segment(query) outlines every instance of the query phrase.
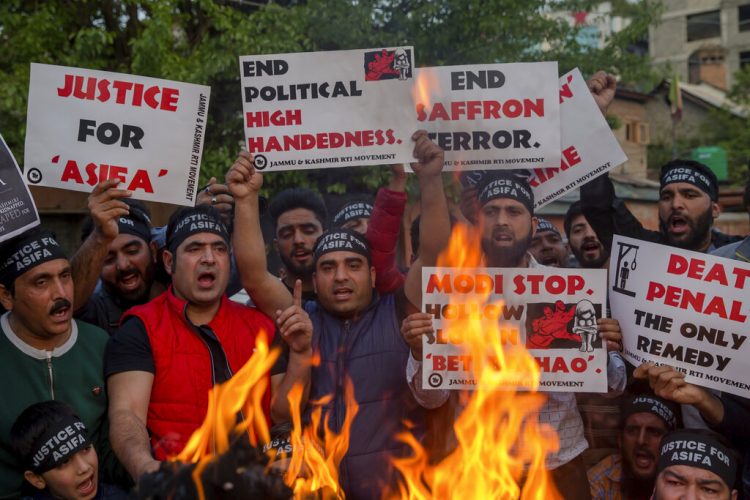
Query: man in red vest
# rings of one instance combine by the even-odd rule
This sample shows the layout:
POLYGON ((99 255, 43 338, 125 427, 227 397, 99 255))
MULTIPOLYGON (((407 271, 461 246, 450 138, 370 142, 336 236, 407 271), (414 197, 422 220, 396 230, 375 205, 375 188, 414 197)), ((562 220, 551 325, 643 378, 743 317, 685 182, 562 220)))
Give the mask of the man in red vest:
MULTIPOLYGON (((299 346, 299 337, 309 345, 312 329, 309 319, 298 305, 292 305, 292 296, 280 282, 266 271, 248 290, 258 309, 228 301, 225 292, 229 278, 230 260, 230 236, 218 212, 211 206, 179 209, 171 218, 167 230, 167 249, 164 255, 164 264, 172 278, 172 286, 164 293, 146 304, 134 307, 125 313, 120 328, 110 340, 105 357, 105 373, 110 398, 109 411, 111 422, 110 438, 115 452, 133 478, 158 469, 160 462, 180 452, 193 432, 201 425, 207 411, 208 392, 213 385, 226 381, 250 358, 259 339, 269 344, 277 327, 268 315, 285 310, 279 325, 287 341, 292 331, 299 346), (252 292, 262 290, 263 296, 252 292)), ((248 192, 245 179, 240 176, 233 179, 230 172, 228 183, 238 204, 243 204, 248 192)), ((267 419, 271 398, 270 390, 262 400, 267 419)))

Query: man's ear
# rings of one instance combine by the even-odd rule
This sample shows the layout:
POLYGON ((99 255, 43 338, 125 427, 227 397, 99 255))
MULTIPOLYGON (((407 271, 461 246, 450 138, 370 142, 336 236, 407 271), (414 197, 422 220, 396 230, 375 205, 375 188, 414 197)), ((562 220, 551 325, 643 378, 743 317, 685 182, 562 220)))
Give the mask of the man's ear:
POLYGON ((376 284, 376 270, 374 266, 371 266, 370 269, 370 273, 371 277, 372 287, 375 288, 376 284))
POLYGON ((163 254, 163 257, 164 267, 169 275, 172 276, 172 265, 174 260, 174 256, 173 255, 169 250, 165 250, 163 254))
POLYGON ((537 217, 532 215, 531 221, 532 225, 532 233, 530 234, 534 235, 536 232, 538 225, 538 219, 537 217))
POLYGON ((314 294, 315 292, 316 296, 318 292, 317 287, 316 274, 315 271, 312 275, 312 280, 314 294))
POLYGON ((272 242, 273 248, 277 253, 279 252, 278 239, 276 238, 274 238, 272 242))
POLYGON ((713 219, 717 219, 721 213, 721 209, 720 205, 716 202, 712 202, 711 205, 712 213, 712 217, 713 219))
POLYGON ((0 285, 0 304, 7 310, 12 310, 13 308, 14 301, 9 289, 4 286, 5 285, 0 285))
POLYGON ((27 470, 24 473, 24 478, 31 484, 35 487, 40 490, 44 490, 46 487, 46 482, 42 476, 31 471, 27 470))

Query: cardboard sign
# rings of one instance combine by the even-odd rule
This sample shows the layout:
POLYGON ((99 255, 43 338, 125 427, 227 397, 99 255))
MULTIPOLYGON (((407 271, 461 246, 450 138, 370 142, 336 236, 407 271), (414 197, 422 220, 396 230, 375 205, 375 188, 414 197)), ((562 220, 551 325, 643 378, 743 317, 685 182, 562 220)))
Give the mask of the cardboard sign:
POLYGON ((417 81, 415 89, 415 103, 419 127, 428 131, 431 137, 445 152, 445 170, 508 169, 539 167, 560 167, 560 113, 557 66, 555 62, 455 66, 422 68, 417 71, 417 81))
MULTIPOLYGON (((562 148, 560 165, 553 168, 542 168, 538 167, 526 170, 526 176, 534 194, 534 206, 535 210, 540 208, 626 161, 627 157, 620 146, 588 89, 586 82, 577 68, 560 78, 560 109, 562 148)), ((477 170, 463 173, 461 177, 462 183, 467 186, 476 186, 486 174, 488 170, 477 170)))
POLYGON ((593 98, 580 71, 576 68, 560 78, 561 136, 562 140, 561 165, 557 168, 535 168, 529 170, 529 182, 534 192, 535 200, 535 210, 561 197, 567 192, 578 188, 587 182, 605 173, 611 169, 627 161, 627 157, 618 142, 593 98))
POLYGON ((0 134, 0 242, 7 240, 39 224, 40 220, 35 204, 14 157, 0 134))
POLYGON ((414 51, 412 47, 248 56, 240 57, 244 129, 247 150, 255 155, 255 167, 265 172, 413 162, 411 135, 417 130, 411 95, 414 67, 414 51))
POLYGON ((32 184, 88 192, 103 179, 121 178, 120 188, 131 190, 136 199, 191 206, 195 203, 210 93, 210 87, 132 75, 32 63, 25 149, 25 177, 32 184))
POLYGON ((644 362, 651 362, 670 365, 686 374, 686 382, 735 394, 744 397, 750 397, 750 342, 746 342, 750 329, 750 298, 747 292, 750 287, 750 264, 742 262, 615 235, 610 262, 610 304, 613 316, 623 325, 629 326, 624 334, 624 357, 637 366, 644 362))
MULTIPOLYGON (((466 269, 444 268, 424 268, 422 276, 424 311, 433 314, 435 335, 423 339, 423 387, 438 389, 474 389, 476 385, 471 366, 492 360, 476 360, 462 350, 464 325, 456 328, 456 322, 470 317, 501 324, 498 334, 505 348, 524 346, 536 360, 541 370, 540 391, 574 392, 607 392, 606 360, 606 344, 598 336, 596 322, 603 315, 606 295, 606 272, 602 270, 535 267, 531 268, 484 268, 466 269)), ((529 389, 528 375, 519 374, 516 388, 529 389)))

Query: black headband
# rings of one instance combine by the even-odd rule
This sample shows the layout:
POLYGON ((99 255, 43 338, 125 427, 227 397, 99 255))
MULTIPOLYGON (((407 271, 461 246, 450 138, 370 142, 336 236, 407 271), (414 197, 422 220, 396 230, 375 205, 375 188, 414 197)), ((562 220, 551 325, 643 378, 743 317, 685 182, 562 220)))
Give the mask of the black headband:
POLYGON ((53 424, 39 437, 35 441, 31 449, 29 461, 26 465, 33 473, 41 474, 54 468, 88 445, 89 441, 87 430, 83 422, 74 415, 62 414, 59 420, 53 424))
POLYGON ((537 233, 545 231, 551 231, 555 233, 560 237, 560 233, 556 226, 547 220, 543 218, 538 218, 538 223, 537 227, 536 232, 537 233))
POLYGON ((718 198, 718 190, 715 175, 700 163, 695 166, 692 164, 681 164, 668 167, 662 170, 660 180, 660 189, 663 189, 667 184, 682 182, 691 184, 707 194, 715 202, 718 198), (700 169, 697 165, 701 165, 700 169))
POLYGON ((693 429, 683 429, 672 432, 663 438, 660 446, 661 454, 659 458, 657 472, 661 473, 666 468, 675 465, 682 465, 695 467, 715 473, 726 483, 729 488, 733 489, 736 481, 738 466, 738 458, 736 453, 730 448, 722 444, 710 434, 693 429))
POLYGON ((676 408, 674 404, 655 396, 649 395, 639 395, 633 397, 624 404, 621 410, 621 419, 623 423, 632 415, 636 413, 651 413, 662 419, 666 424, 670 431, 675 429, 677 424, 676 415, 676 408))
POLYGON ((370 203, 360 201, 349 203, 342 207, 335 215, 333 219, 333 227, 339 227, 348 222, 360 218, 369 218, 373 212, 373 207, 370 203))
POLYGON ((62 248, 55 239, 54 233, 44 230, 33 230, 29 234, 19 237, 4 244, 2 257, 0 257, 0 283, 7 287, 13 284, 17 278, 33 268, 48 261, 67 258, 62 248))
POLYGON ((364 237, 358 233, 345 229, 338 229, 329 231, 320 236, 316 242, 314 249, 314 261, 317 263, 321 256, 327 253, 338 251, 348 251, 357 253, 366 257, 369 263, 371 263, 371 256, 369 247, 364 237))
POLYGON ((531 214, 533 214, 534 198, 529 184, 512 173, 503 172, 494 175, 480 187, 478 194, 478 199, 481 206, 494 199, 506 198, 513 199, 523 204, 531 214))
POLYGON ((218 235, 223 238, 228 246, 230 243, 230 237, 226 226, 218 216, 214 216, 205 212, 188 211, 174 224, 173 229, 167 240, 167 249, 173 254, 180 245, 189 237, 195 234, 204 233, 210 233, 218 235))
MULTIPOLYGON (((151 240, 151 231, 150 227, 146 221, 140 219, 139 217, 124 216, 119 218, 118 219, 118 226, 119 234, 130 234, 138 237, 149 243, 151 240)), ((135 209, 131 206, 131 212, 135 209)))

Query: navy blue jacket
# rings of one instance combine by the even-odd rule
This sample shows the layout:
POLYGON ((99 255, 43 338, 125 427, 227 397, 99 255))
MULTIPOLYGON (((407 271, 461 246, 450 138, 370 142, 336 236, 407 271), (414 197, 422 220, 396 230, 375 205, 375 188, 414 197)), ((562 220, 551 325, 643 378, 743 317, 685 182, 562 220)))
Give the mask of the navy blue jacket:
MULTIPOLYGON (((400 320, 394 295, 379 296, 374 292, 374 297, 368 308, 355 321, 343 320, 324 311, 317 302, 307 302, 305 307, 313 323, 313 350, 320 355, 320 365, 313 368, 309 401, 314 402, 327 395, 335 396, 322 407, 330 428, 338 432, 344 423, 345 411, 344 384, 347 377, 351 378, 359 410, 352 424, 349 449, 340 467, 340 482, 349 499, 380 499, 384 488, 395 486, 395 473, 390 465, 390 457, 408 454, 410 450, 395 439, 397 434, 407 430, 406 420, 416 426, 411 430, 420 440, 424 433, 424 410, 416 403, 407 384, 405 371, 410 349, 400 334, 400 320)), ((307 417, 312 409, 312 404, 308 404, 307 417)))

